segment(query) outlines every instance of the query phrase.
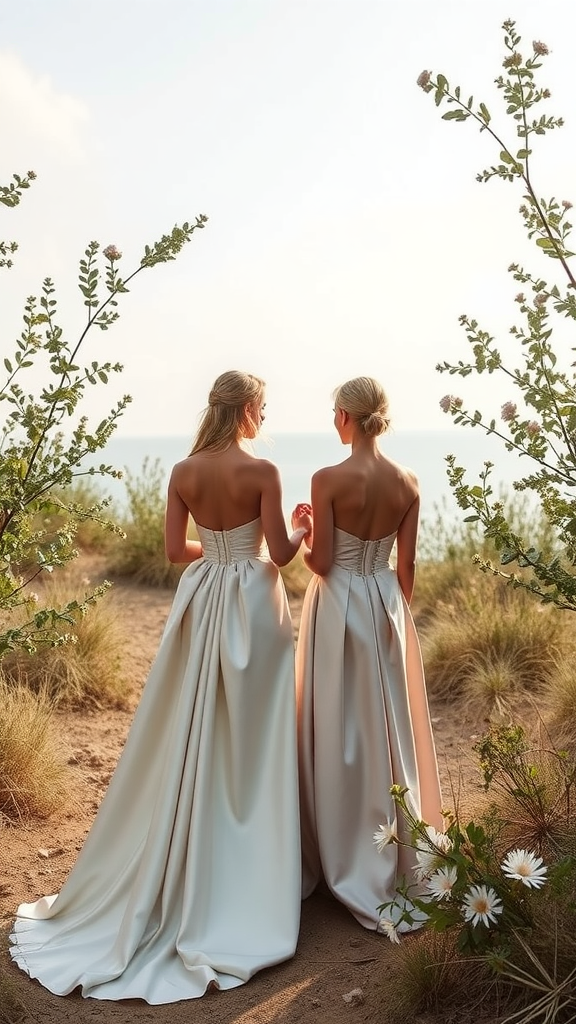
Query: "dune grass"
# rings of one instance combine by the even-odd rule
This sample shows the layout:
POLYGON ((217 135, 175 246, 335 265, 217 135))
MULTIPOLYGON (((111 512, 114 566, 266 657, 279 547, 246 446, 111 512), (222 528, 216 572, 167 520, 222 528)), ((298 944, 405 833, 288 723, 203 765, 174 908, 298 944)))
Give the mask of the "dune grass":
POLYGON ((422 649, 429 695, 443 701, 460 701, 471 714, 512 711, 518 700, 539 700, 554 682, 559 666, 574 656, 576 650, 574 633, 568 620, 553 607, 542 605, 524 591, 512 589, 479 573, 466 588, 454 589, 421 631, 422 649))
POLYGON ((502 994, 486 964, 472 959, 464 959, 458 951, 453 936, 446 932, 423 931, 402 939, 401 943, 387 950, 387 981, 381 988, 383 1019, 390 1024, 410 1024, 424 1014, 426 1020, 442 1020, 443 1024, 475 1024, 488 1011, 493 1012, 495 1021, 502 1002, 502 994))
POLYGON ((552 685, 547 689, 543 702, 543 716, 550 734, 554 737, 554 742, 558 748, 567 750, 572 756, 576 756, 576 660, 572 658, 563 660, 558 666, 552 685))
MULTIPOLYGON (((3 676, 7 682, 49 699, 55 707, 80 708, 127 707, 130 691, 125 661, 126 634, 113 596, 107 596, 88 608, 85 616, 69 626, 69 641, 53 646, 39 647, 35 653, 29 654, 23 649, 8 652, 0 663, 3 676)), ((37 610, 45 607, 61 607, 87 587, 69 572, 41 588, 37 610)))
POLYGON ((0 704, 2 711, 0 718, 0 816, 12 821, 18 821, 33 817, 47 817, 64 804, 67 798, 70 772, 55 737, 53 722, 53 705, 46 693, 34 693, 25 686, 15 685, 0 674, 0 704))

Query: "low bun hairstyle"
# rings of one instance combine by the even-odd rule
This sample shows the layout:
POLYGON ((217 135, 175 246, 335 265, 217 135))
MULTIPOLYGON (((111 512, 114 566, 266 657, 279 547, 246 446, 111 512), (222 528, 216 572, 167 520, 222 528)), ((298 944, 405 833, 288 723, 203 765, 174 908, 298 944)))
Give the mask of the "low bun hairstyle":
POLYGON ((344 410, 355 420, 365 436, 374 437, 386 432, 390 428, 389 407, 388 399, 381 385, 372 377, 362 376, 347 381, 334 391, 333 396, 336 407, 344 410))
POLYGON ((208 405, 203 414, 201 422, 190 452, 191 455, 203 450, 218 452, 223 451, 236 441, 245 435, 246 428, 252 426, 257 430, 258 425, 246 416, 246 406, 261 401, 266 383, 256 376, 241 371, 231 370, 220 375, 213 384, 208 397, 208 405))

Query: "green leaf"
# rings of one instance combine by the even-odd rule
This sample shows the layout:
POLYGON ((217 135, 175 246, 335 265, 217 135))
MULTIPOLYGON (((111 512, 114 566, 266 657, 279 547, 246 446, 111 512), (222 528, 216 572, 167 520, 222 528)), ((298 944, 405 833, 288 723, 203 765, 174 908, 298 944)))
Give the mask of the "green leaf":
POLYGON ((490 124, 491 117, 487 108, 484 103, 480 103, 479 109, 482 118, 486 124, 490 124))
POLYGON ((442 119, 449 120, 461 121, 465 121, 469 115, 466 111, 459 109, 448 111, 442 115, 442 119))

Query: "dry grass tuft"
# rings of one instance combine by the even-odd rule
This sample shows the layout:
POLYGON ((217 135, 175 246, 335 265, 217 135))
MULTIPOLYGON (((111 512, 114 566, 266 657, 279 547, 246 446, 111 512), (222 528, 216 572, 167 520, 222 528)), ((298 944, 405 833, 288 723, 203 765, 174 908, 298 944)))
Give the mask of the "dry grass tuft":
POLYGON ((563 661, 558 667, 553 680, 545 695, 543 702, 543 715, 550 733, 557 748, 567 750, 572 756, 576 756, 576 664, 573 659, 563 661))
POLYGON ((420 1014, 429 1014, 444 1024, 475 1024, 492 1010, 494 1015, 491 1019, 496 1021, 500 994, 493 975, 486 964, 471 958, 464 958, 457 950, 453 936, 446 932, 442 933, 429 930, 403 938, 399 946, 393 946, 387 957, 387 976, 395 981, 382 987, 382 1007, 385 1012, 384 1019, 392 1024, 405 1024, 419 1019, 420 1014))
POLYGON ((437 607, 436 613, 421 632, 422 646, 428 689, 431 696, 441 700, 457 699, 464 702, 472 715, 507 714, 520 699, 539 697, 552 683, 560 665, 573 655, 576 649, 570 624, 555 608, 542 605, 526 592, 508 587, 479 574, 472 586, 452 592, 450 602, 437 607))
MULTIPOLYGON (((1 665, 4 677, 13 684, 27 687, 31 692, 47 696, 55 706, 75 708, 86 707, 100 708, 106 706, 122 708, 128 706, 131 687, 125 665, 126 637, 113 596, 107 595, 88 609, 85 616, 68 628, 72 640, 59 646, 39 648, 33 655, 21 650, 10 652, 3 658, 1 665)), ((79 589, 68 576, 42 589, 42 602, 48 607, 62 607, 79 589)))
POLYGON ((52 725, 53 704, 45 694, 33 694, 28 688, 11 684, 0 674, 0 703, 2 711, 0 718, 0 815, 14 822, 31 817, 47 817, 64 804, 67 798, 70 772, 54 736, 52 725))

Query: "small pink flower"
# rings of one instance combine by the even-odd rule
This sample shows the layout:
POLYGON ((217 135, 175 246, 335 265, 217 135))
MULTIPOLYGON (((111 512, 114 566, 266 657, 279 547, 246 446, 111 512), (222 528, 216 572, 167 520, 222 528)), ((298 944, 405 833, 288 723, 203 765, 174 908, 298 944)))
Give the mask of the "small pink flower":
POLYGON ((548 296, 544 293, 540 293, 535 296, 534 301, 535 305, 539 307, 544 306, 547 300, 548 296))
POLYGON ((429 83, 431 76, 431 72, 427 70, 423 70, 420 74, 417 79, 417 85, 421 88, 425 89, 429 83))
POLYGON ((502 65, 506 68, 519 67, 522 63, 522 55, 518 52, 514 52, 513 54, 505 58, 502 65))
POLYGON ((523 303, 525 302, 525 298, 524 294, 521 292, 516 295, 515 300, 515 301, 519 303, 523 303))
POLYGON ((445 413, 461 408, 463 401, 460 397, 449 394, 443 397, 439 402, 440 406, 445 413))
POLYGON ((545 43, 538 41, 533 41, 533 47, 534 53, 541 56, 548 55, 550 51, 548 47, 545 43))
POLYGON ((517 412, 517 408, 516 404, 510 401, 508 401, 502 405, 501 410, 501 414, 502 418, 505 422, 509 422, 515 418, 517 412))
POLYGON ((122 254, 114 244, 109 244, 103 251, 103 256, 112 262, 121 258, 122 254))
POLYGON ((570 201, 566 200, 562 200, 562 204, 561 204, 564 209, 567 210, 571 209, 573 205, 570 201))
POLYGON ((541 432, 541 428, 540 424, 535 421, 530 421, 526 426, 526 431, 529 436, 533 437, 537 435, 541 432))

